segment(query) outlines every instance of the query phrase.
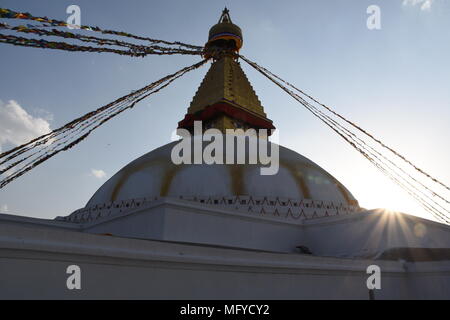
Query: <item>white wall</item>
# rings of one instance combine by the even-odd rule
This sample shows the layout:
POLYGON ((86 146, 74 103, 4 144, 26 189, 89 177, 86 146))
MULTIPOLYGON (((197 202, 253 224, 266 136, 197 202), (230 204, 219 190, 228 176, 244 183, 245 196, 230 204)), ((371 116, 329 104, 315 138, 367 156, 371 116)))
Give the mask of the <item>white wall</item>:
POLYGON ((400 263, 394 262, 314 257, 294 254, 264 253, 246 250, 234 250, 204 246, 183 245, 154 241, 129 239, 88 234, 70 231, 33 228, 0 224, 0 299, 46 299, 50 298, 75 299, 107 298, 188 299, 369 299, 366 281, 368 276, 365 271, 368 265, 375 263, 381 267, 382 289, 375 292, 376 299, 450 298, 450 262, 414 264, 414 270, 406 272, 400 263), (72 263, 81 267, 81 290, 67 290, 66 285, 66 267, 72 263))

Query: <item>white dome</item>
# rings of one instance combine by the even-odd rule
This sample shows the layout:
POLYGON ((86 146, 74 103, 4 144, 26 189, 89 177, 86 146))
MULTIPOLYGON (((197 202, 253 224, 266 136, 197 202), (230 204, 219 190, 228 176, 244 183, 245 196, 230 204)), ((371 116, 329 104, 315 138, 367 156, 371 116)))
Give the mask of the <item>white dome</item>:
POLYGON ((353 205, 357 205, 357 201, 353 196, 343 185, 327 172, 312 161, 289 149, 279 146, 279 172, 274 175, 260 175, 260 165, 229 165, 188 164, 174 165, 171 159, 171 150, 177 142, 172 142, 154 150, 142 156, 128 164, 102 185, 88 202, 86 207, 117 201, 158 196, 169 197, 229 197, 240 196, 265 197, 275 197, 293 199, 308 199, 353 205))

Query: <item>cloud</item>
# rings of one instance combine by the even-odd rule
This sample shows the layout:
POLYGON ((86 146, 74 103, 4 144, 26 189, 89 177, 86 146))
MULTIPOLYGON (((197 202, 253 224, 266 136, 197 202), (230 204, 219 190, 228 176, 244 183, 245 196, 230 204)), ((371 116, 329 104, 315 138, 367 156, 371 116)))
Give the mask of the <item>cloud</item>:
POLYGON ((428 11, 430 10, 434 0, 403 0, 403 5, 406 6, 411 5, 413 6, 420 5, 420 9, 423 11, 428 11))
POLYGON ((99 179, 101 179, 105 177, 106 177, 106 173, 103 170, 91 169, 91 174, 95 177, 99 179))
POLYGON ((51 131, 50 124, 46 119, 39 117, 34 117, 31 115, 15 101, 11 100, 6 103, 0 100, 0 152, 3 146, 7 144, 18 145, 22 144, 36 137, 47 133, 51 131))
POLYGON ((53 114, 46 110, 41 108, 34 108, 33 111, 33 113, 41 118, 50 122, 54 120, 54 118, 53 114))
POLYGON ((0 213, 4 213, 8 212, 8 207, 5 203, 4 205, 0 206, 0 213))
POLYGON ((429 10, 431 9, 432 1, 433 0, 427 0, 422 4, 421 9, 422 10, 429 10))

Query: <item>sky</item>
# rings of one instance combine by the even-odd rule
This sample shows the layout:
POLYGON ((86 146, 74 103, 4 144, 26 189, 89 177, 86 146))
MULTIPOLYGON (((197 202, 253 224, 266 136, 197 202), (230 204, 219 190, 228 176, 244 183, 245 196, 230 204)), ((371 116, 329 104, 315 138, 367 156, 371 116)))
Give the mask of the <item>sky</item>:
MULTIPOLYGON (((0 7, 63 20, 67 20, 66 8, 73 3, 81 8, 81 23, 155 38, 202 45, 206 42, 209 28, 216 23, 224 6, 229 7, 232 20, 243 29, 244 43, 241 53, 269 69, 368 130, 446 184, 450 183, 450 125, 450 18, 450 0, 370 0, 220 1, 216 0, 114 1, 13 1, 1 0, 0 7), (371 4, 380 7, 381 30, 367 29, 367 9, 371 4)), ((153 56, 134 58, 105 53, 86 53, 18 47, 0 44, 0 149, 4 151, 41 133, 58 127, 85 113, 104 105, 119 97, 199 60, 196 56, 153 56)), ((203 67, 184 76, 162 91, 105 124, 75 148, 60 154, 0 190, 0 212, 48 219, 66 215, 84 206, 96 190, 111 176, 134 159, 170 141, 174 129, 183 117, 208 67, 203 67)), ((329 172, 346 186, 365 208, 384 208, 416 215, 431 219, 430 215, 343 140, 291 98, 250 67, 242 64, 268 115, 279 131, 280 143, 307 157, 329 172)))

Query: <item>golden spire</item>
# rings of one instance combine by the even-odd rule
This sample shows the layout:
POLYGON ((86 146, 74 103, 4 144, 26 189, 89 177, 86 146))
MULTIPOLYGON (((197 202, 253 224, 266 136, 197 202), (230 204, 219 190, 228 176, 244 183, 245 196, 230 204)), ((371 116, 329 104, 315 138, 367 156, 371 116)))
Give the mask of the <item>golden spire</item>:
POLYGON ((214 57, 214 53, 218 51, 227 51, 237 53, 242 46, 243 42, 242 32, 239 26, 232 23, 231 18, 229 14, 229 11, 226 7, 223 11, 218 23, 211 27, 209 33, 208 41, 205 45, 205 57, 214 57))
POLYGON ((241 129, 253 128, 258 129, 262 128, 269 129, 274 129, 272 121, 267 118, 261 103, 237 60, 237 54, 242 45, 242 30, 230 20, 229 10, 225 8, 217 24, 210 29, 208 41, 205 45, 205 57, 214 59, 212 65, 204 78, 191 103, 184 119, 179 122, 179 128, 184 128, 192 130, 194 120, 202 120, 204 129, 213 127, 221 130, 243 128, 241 129))

